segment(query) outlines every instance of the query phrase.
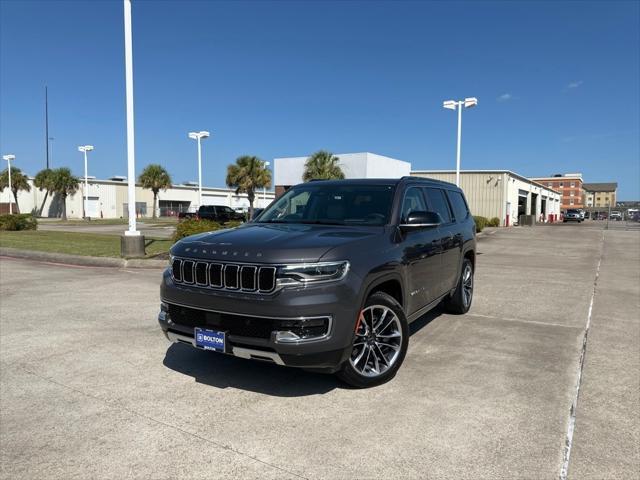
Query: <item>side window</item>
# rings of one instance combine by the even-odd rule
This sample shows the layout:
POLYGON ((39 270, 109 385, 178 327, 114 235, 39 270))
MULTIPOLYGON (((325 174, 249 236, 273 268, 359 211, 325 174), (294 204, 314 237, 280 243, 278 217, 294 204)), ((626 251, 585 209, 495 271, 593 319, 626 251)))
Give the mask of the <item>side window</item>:
POLYGON ((428 211, 422 193, 419 188, 411 187, 405 192, 405 196, 403 201, 402 208, 401 223, 404 223, 407 219, 408 215, 413 212, 420 211, 428 211))
POLYGON ((469 211, 467 205, 463 196, 460 192, 454 191, 447 191, 448 196, 453 210, 454 216, 457 221, 462 221, 468 217, 469 211))
POLYGON ((430 210, 439 213, 442 218, 444 224, 449 223, 453 220, 452 219, 451 213, 445 196, 444 191, 438 188, 425 188, 425 190, 430 207, 430 210))

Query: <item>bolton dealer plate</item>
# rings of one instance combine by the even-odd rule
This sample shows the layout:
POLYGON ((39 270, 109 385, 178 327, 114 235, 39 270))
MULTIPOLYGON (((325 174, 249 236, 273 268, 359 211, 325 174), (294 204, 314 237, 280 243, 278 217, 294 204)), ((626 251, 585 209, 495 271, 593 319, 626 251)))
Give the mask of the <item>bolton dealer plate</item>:
POLYGON ((194 333, 195 342, 197 347, 207 350, 212 350, 220 352, 225 352, 226 334, 222 331, 215 331, 196 327, 194 333))

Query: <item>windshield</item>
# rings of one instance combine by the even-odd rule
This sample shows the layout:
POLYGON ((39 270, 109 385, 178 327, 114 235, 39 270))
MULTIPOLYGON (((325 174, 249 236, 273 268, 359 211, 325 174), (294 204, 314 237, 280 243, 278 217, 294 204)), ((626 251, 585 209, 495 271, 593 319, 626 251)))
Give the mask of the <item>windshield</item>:
POLYGON ((384 185, 356 185, 352 184, 336 185, 326 185, 309 183, 290 189, 279 199, 264 211, 257 219, 257 223, 289 223, 343 225, 363 225, 380 226, 388 223, 394 190, 394 186, 384 185))

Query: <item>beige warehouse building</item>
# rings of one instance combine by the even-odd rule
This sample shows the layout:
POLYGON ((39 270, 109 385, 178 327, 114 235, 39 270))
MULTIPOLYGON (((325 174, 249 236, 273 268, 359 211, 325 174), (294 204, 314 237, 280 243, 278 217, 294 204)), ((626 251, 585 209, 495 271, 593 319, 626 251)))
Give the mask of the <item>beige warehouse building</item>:
MULTIPOLYGON (((128 214, 128 185, 125 177, 114 177, 106 180, 88 178, 87 218, 125 218, 128 214)), ((173 185, 166 190, 161 190, 158 195, 158 216, 175 216, 180 212, 195 211, 198 207, 198 186, 194 183, 179 185, 173 185)), ((58 195, 48 195, 34 186, 32 177, 29 177, 30 191, 20 191, 18 194, 19 210, 24 213, 39 212, 45 200, 42 217, 59 217, 62 212, 62 198, 58 195)), ((225 188, 202 187, 202 204, 226 206, 247 211, 249 202, 246 194, 235 194, 235 189, 225 188)), ((78 191, 66 199, 67 217, 76 219, 83 218, 84 208, 85 185, 83 177, 78 191)), ((136 185, 136 212, 139 217, 151 217, 153 213, 153 192, 136 185)), ((274 191, 258 190, 255 196, 254 207, 258 208, 267 206, 274 198, 274 191)), ((0 192, 0 205, 8 207, 8 202, 13 199, 7 187, 0 192)))
MULTIPOLYGON (((507 226, 516 224, 520 215, 533 215, 538 222, 546 222, 558 220, 561 210, 561 195, 556 191, 508 170, 465 170, 460 172, 460 186, 464 191, 472 214, 486 217, 490 219, 496 217, 500 220, 500 225, 507 226)), ((410 175, 430 178, 455 183, 456 179, 456 170, 419 170, 413 171, 410 175)))

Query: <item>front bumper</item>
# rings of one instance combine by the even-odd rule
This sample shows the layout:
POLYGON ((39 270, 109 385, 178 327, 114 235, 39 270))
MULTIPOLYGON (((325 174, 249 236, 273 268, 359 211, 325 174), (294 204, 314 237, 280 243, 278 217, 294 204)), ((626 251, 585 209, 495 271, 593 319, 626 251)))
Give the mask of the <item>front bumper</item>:
POLYGON ((224 315, 227 327, 231 321, 247 322, 248 329, 231 329, 227 337, 227 353, 244 358, 268 361, 276 364, 328 371, 335 371, 347 360, 351 351, 354 329, 361 303, 359 296, 360 280, 354 273, 349 273, 341 282, 281 290, 269 295, 244 294, 237 292, 214 291, 210 289, 173 283, 170 272, 165 271, 161 287, 161 301, 174 308, 165 308, 159 313, 158 321, 165 335, 170 341, 189 344, 195 347, 194 326, 221 330, 218 315, 224 315), (326 334, 319 337, 296 342, 280 342, 274 334, 264 334, 265 329, 269 330, 268 322, 298 320, 308 318, 329 318, 329 325, 326 334), (177 314, 175 308, 190 311, 200 311, 197 322, 187 321, 177 314))

